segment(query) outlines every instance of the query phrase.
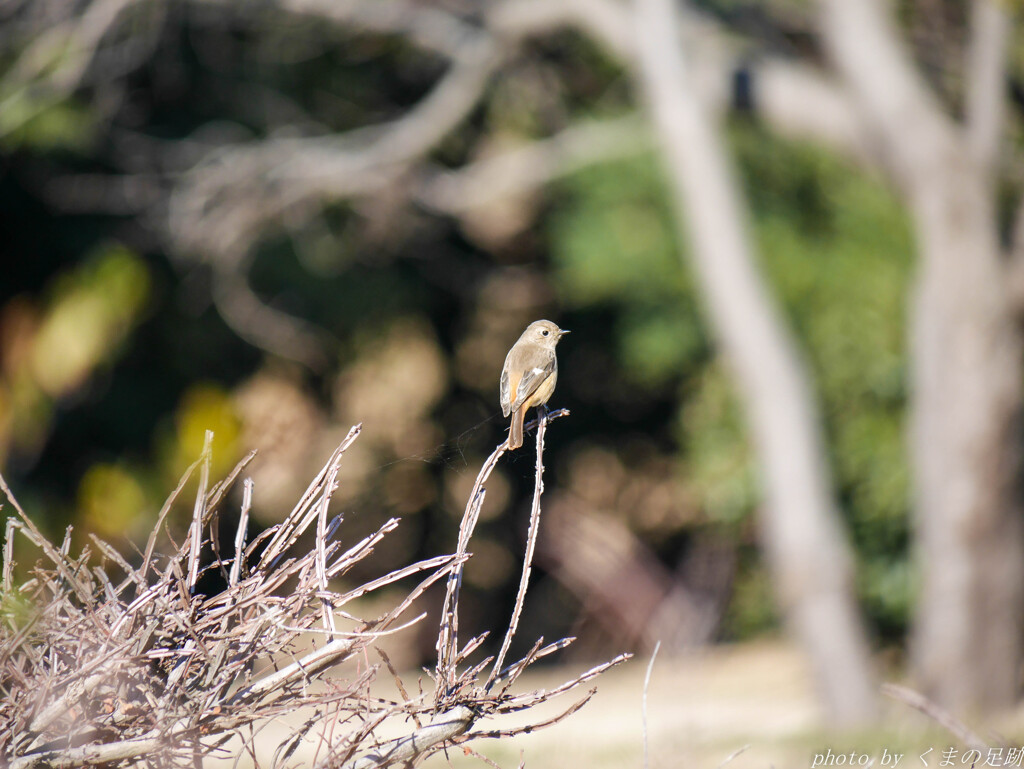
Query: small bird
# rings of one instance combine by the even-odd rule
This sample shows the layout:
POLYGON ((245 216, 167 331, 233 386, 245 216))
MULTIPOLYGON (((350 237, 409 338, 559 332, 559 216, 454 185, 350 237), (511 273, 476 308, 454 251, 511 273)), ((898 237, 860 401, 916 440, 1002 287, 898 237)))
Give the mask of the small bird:
POLYGON ((508 450, 518 449, 523 443, 523 427, 525 415, 529 408, 546 404, 554 390, 557 378, 557 363, 555 348, 560 338, 570 332, 547 320, 539 320, 530 324, 507 354, 500 379, 500 399, 504 416, 512 416, 508 441, 508 450))

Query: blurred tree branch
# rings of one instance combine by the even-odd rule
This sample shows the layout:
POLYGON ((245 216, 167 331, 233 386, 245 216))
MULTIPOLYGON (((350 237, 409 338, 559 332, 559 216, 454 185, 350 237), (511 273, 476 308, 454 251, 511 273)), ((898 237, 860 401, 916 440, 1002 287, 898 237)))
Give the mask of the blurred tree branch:
POLYGON ((1011 21, 1006 11, 999 3, 979 0, 971 4, 971 31, 967 54, 967 86, 965 110, 966 115, 967 141, 974 157, 985 175, 991 178, 998 160, 1002 143, 1005 114, 1006 68, 1011 21))
POLYGON ((876 716, 876 695, 866 636, 853 593, 852 558, 848 542, 839 525, 817 405, 806 367, 758 271, 747 232, 749 226, 718 131, 695 93, 678 35, 672 0, 636 0, 636 37, 641 51, 638 75, 658 136, 677 203, 677 219, 687 222, 693 263, 700 278, 711 321, 742 396, 764 476, 765 511, 760 525, 781 605, 810 658, 831 718, 842 724, 865 722, 876 716))
POLYGON ((1001 143, 1005 74, 1005 20, 998 4, 982 0, 973 4, 965 126, 952 118, 918 72, 895 27, 889 2, 820 0, 822 31, 830 56, 876 132, 890 172, 913 214, 921 258, 914 298, 911 344, 913 401, 911 427, 916 523, 922 577, 911 659, 926 692, 950 708, 980 708, 1009 705, 1017 699, 1022 640, 1020 613, 1024 604, 1024 528, 1021 523, 1020 456, 1021 383, 1019 373, 1024 344, 1012 290, 1013 265, 1000 246, 995 195, 995 157, 1001 143))
POLYGON ((427 170, 415 186, 413 194, 420 203, 430 210, 458 217, 513 196, 531 194, 548 184, 587 166, 637 154, 650 149, 650 142, 644 125, 632 115, 623 118, 577 123, 550 137, 534 141, 490 157, 474 161, 452 171, 436 169, 427 170))
MULTIPOLYGON (((104 40, 118 25, 127 9, 140 3, 136 0, 97 0, 83 5, 63 1, 48 9, 49 13, 40 15, 41 28, 35 30, 29 25, 30 41, 0 82, 0 132, 2 136, 20 128, 46 108, 67 98, 81 85, 104 40), (55 23, 51 14, 59 16, 55 23)), ((161 9, 161 4, 154 4, 154 8, 161 9)))
MULTIPOLYGON (((301 137, 274 136, 250 142, 177 147, 157 164, 166 165, 171 185, 161 185, 150 171, 105 179, 95 176, 64 179, 50 185, 54 200, 79 210, 148 210, 161 213, 172 250, 184 258, 210 262, 215 268, 214 301, 227 322, 248 342, 316 369, 323 365, 329 339, 307 324, 263 303, 248 286, 246 253, 285 217, 294 225, 315 215, 323 205, 389 192, 480 103, 491 80, 525 40, 571 26, 592 37, 627 67, 636 59, 626 7, 608 0, 573 0, 565 3, 507 2, 496 4, 475 24, 436 7, 399 0, 378 3, 283 0, 272 5, 278 12, 315 18, 357 33, 394 34, 409 44, 449 60, 449 69, 420 102, 395 121, 358 128, 342 134, 301 137)), ((729 105, 732 75, 742 61, 757 83, 757 102, 763 114, 781 130, 826 141, 863 157, 868 151, 858 122, 841 91, 808 66, 781 59, 745 60, 710 19, 688 12, 687 37, 698 51, 695 76, 699 93, 720 111, 729 105)), ((518 180, 487 186, 487 199, 523 193, 583 166, 642 149, 644 141, 634 142, 624 121, 599 132, 598 125, 569 126, 561 139, 554 137, 476 166, 469 174, 436 175, 413 194, 431 209, 455 214, 468 206, 457 198, 479 191, 496 173, 519 167, 518 180)), ((80 78, 104 39, 96 19, 103 19, 107 33, 120 18, 109 2, 76 24, 77 7, 68 2, 59 8, 67 17, 61 29, 80 78)), ((77 79, 40 67, 10 70, 2 82, 13 90, 34 82, 64 95, 77 79)), ((226 0, 203 0, 197 4, 231 12, 236 6, 226 0)), ((155 146, 150 150, 163 154, 173 148, 155 146)), ((125 158, 138 154, 126 147, 125 158)), ((118 12, 127 0, 116 0, 118 12)))

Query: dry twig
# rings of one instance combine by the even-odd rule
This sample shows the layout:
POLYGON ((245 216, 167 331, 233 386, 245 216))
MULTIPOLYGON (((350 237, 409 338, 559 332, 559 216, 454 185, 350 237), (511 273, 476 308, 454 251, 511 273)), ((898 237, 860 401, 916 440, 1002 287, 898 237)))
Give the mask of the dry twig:
MULTIPOLYGON (((509 687, 530 663, 567 645, 569 639, 545 646, 539 640, 524 659, 501 671, 522 608, 539 518, 543 438, 547 418, 542 417, 538 429, 537 489, 520 594, 500 653, 485 686, 476 681, 491 659, 460 669, 484 639, 474 639, 459 651, 456 633, 460 576, 483 497, 483 484, 505 447, 500 445, 482 471, 468 504, 456 553, 422 560, 340 593, 329 583, 367 557, 398 522, 389 520, 375 533, 343 550, 337 538, 341 518, 327 515, 343 454, 360 433, 355 426, 283 521, 246 544, 253 489, 251 479, 244 482, 239 520, 229 559, 220 554, 215 508, 251 457, 247 457, 225 481, 209 487, 210 435, 200 460, 190 468, 158 516, 138 566, 96 536, 76 557, 71 552, 70 530, 58 548, 32 522, 0 476, 0 485, 17 514, 7 522, 0 610, 0 765, 14 769, 93 766, 191 767, 238 734, 246 752, 255 757, 254 738, 270 720, 305 707, 309 715, 276 750, 271 765, 283 766, 306 740, 315 743, 319 767, 355 769, 412 763, 447 745, 479 737, 503 737, 523 731, 469 731, 484 716, 527 709, 586 682, 624 657, 597 667, 548 692, 509 694, 509 687), (448 588, 441 630, 436 693, 410 696, 385 655, 381 655, 398 684, 400 702, 368 695, 377 666, 347 679, 323 675, 374 645, 380 637, 420 621, 424 615, 399 622, 430 585, 447 576, 448 588), (358 619, 342 608, 367 594, 417 574, 420 580, 395 607, 375 619, 358 619), (200 477, 188 535, 175 545, 165 524, 172 505, 197 467, 200 477), (14 577, 14 537, 20 533, 43 557, 22 582, 14 577), (406 736, 383 741, 375 736, 382 725, 397 719, 416 725, 406 736), (208 596, 199 592, 209 572, 219 572, 225 582, 208 596), (160 539, 170 540, 169 552, 160 556, 160 539), (500 693, 488 691, 498 679, 506 682, 500 693)), ((558 717, 527 728, 553 724, 576 710, 590 695, 558 717)))
POLYGON ((888 683, 882 683, 881 690, 884 694, 917 710, 940 725, 968 747, 979 749, 988 749, 989 745, 979 736, 950 713, 919 693, 906 687, 888 683))

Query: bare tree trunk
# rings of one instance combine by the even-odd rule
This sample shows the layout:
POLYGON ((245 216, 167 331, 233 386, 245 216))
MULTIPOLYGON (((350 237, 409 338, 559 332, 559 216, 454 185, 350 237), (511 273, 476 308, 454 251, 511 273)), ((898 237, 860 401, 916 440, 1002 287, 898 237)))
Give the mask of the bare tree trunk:
POLYGON ((667 174, 675 192, 677 216, 687 221, 693 261, 717 338, 736 379, 761 464, 766 504, 761 520, 762 535, 784 614, 809 657, 828 714, 835 723, 849 725, 875 717, 877 694, 865 634, 853 595, 851 553, 838 521, 818 411, 806 368, 757 268, 747 233, 747 221, 717 129, 695 94, 682 52, 672 0, 636 0, 639 76, 664 154, 667 174))
POLYGON ((912 386, 911 445, 921 589, 912 644, 913 667, 925 691, 949 708, 985 708, 1008 705, 1016 699, 1022 640, 1021 611, 1024 607, 1024 552, 1019 477, 1022 338, 1008 288, 1007 269, 998 241, 991 169, 998 149, 1006 20, 993 3, 977 2, 968 81, 968 123, 965 131, 951 120, 928 91, 898 39, 887 5, 879 0, 822 0, 824 36, 834 61, 874 124, 892 173, 909 204, 918 236, 920 256, 911 327, 912 386))
MULTIPOLYGON (((1021 509, 1018 486, 1019 460, 1021 338, 1000 278, 993 212, 989 196, 963 173, 955 184, 930 194, 917 215, 922 244, 922 260, 915 299, 912 335, 913 386, 912 437, 916 525, 921 587, 912 645, 913 668, 926 692, 948 707, 982 708, 1011 705, 1016 698, 1021 657, 1022 567, 1021 509)), ((947 173, 954 174, 957 164, 951 160, 947 173)))

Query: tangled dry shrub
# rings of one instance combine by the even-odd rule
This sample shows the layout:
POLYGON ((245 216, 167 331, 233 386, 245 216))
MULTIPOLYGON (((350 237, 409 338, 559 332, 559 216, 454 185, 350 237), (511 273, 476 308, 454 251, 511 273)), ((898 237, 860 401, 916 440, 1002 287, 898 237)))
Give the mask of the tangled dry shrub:
POLYGON ((6 520, 0 613, 0 765, 10 768, 100 766, 195 767, 237 736, 255 760, 254 736, 271 718, 303 708, 308 717, 275 751, 272 765, 285 766, 306 740, 317 740, 310 766, 358 769, 413 764, 443 747, 481 737, 503 737, 558 721, 585 703, 594 690, 555 719, 510 731, 474 729, 487 716, 530 708, 589 680, 626 657, 615 658, 552 690, 515 694, 510 689, 528 664, 572 642, 536 643, 526 657, 506 667, 504 663, 523 606, 539 521, 544 429, 549 418, 543 415, 538 426, 538 456, 533 515, 518 601, 498 656, 469 664, 485 637, 458 644, 458 606, 462 569, 484 494, 484 482, 506 448, 501 444, 483 466, 466 509, 456 553, 414 563, 342 593, 331 584, 365 558, 399 522, 393 518, 371 535, 345 549, 338 536, 342 518, 327 515, 344 451, 359 435, 355 426, 283 521, 249 541, 246 533, 254 485, 244 480, 239 525, 230 553, 223 553, 217 534, 217 509, 252 457, 245 458, 223 482, 209 486, 210 434, 202 456, 188 471, 162 509, 143 552, 127 557, 97 537, 76 556, 72 556, 70 530, 59 546, 47 541, 0 477, 0 486, 18 515, 6 520), (433 691, 410 696, 383 652, 379 655, 396 680, 401 697, 393 701, 370 695, 368 687, 381 665, 349 678, 335 674, 340 664, 374 649, 379 638, 424 618, 405 615, 430 584, 447 579, 433 691), (410 577, 419 579, 399 603, 379 617, 361 619, 345 610, 354 600, 410 577), (188 537, 176 544, 165 524, 169 511, 196 470, 200 478, 188 537), (26 581, 14 581, 14 536, 23 535, 42 555, 26 581), (209 570, 220 571, 224 588, 208 596, 196 587, 209 570), (377 735, 399 722, 405 736, 384 740, 377 735), (323 736, 325 723, 333 724, 329 739, 323 736))

